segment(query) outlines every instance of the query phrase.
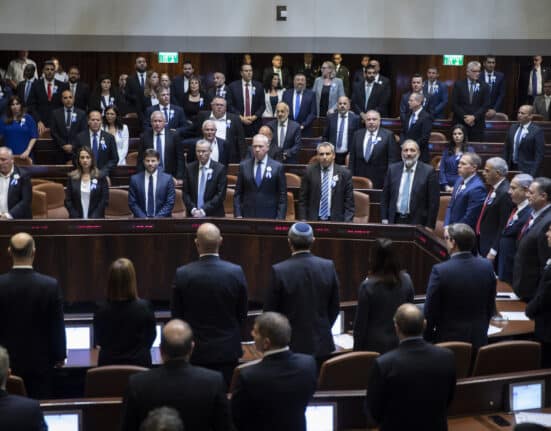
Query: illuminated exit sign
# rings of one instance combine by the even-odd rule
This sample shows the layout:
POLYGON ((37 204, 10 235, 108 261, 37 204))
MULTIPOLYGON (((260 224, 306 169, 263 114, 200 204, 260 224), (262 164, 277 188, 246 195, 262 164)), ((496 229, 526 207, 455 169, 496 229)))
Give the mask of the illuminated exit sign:
POLYGON ((159 52, 158 55, 158 63, 166 63, 177 64, 179 61, 179 56, 178 52, 159 52))
POLYGON ((464 55, 443 55, 443 65, 448 66, 463 66, 464 59, 464 55))

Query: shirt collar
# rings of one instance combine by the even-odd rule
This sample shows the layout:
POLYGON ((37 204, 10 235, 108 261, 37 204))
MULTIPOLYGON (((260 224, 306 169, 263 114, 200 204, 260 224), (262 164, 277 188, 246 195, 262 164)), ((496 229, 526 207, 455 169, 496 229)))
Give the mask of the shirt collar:
POLYGON ((219 253, 202 253, 204 254, 200 254, 199 257, 200 258, 208 256, 214 256, 219 257, 219 253))
POLYGON ((285 347, 271 350, 264 352, 264 358, 268 356, 291 350, 290 349, 289 346, 287 346, 285 347))
POLYGON ((208 169, 210 168, 211 159, 209 158, 206 164, 205 162, 205 165, 200 165, 199 163, 199 168, 200 170, 203 166, 204 167, 208 169))
POLYGON ((14 265, 13 264, 12 269, 33 269, 33 266, 31 265, 14 265))
POLYGON ((10 178, 13 174, 15 169, 15 164, 7 175, 4 175, 0 173, 0 177, 6 178, 10 178))
POLYGON ((517 206, 517 213, 519 212, 529 205, 528 199, 526 199, 518 205, 517 206))

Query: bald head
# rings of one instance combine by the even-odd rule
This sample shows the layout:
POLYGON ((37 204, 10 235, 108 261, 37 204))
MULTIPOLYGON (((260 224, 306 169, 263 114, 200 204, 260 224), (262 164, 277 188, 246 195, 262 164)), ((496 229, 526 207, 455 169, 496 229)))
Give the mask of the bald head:
POLYGON ((261 126, 258 133, 265 136, 271 141, 273 137, 273 135, 272 131, 268 126, 264 125, 262 126, 261 126))
POLYGON ((15 265, 23 261, 28 262, 32 262, 34 258, 35 249, 35 245, 34 240, 31 235, 24 233, 18 233, 11 237, 9 246, 8 251, 12 257, 15 265))
POLYGON ((409 303, 405 303, 398 308, 394 316, 394 319, 396 331, 400 339, 417 336, 421 336, 425 327, 425 322, 423 313, 416 305, 409 303))
POLYGON ((185 322, 179 319, 173 319, 166 323, 162 331, 160 349, 163 362, 173 359, 183 358, 189 360, 193 347, 193 333, 190 326, 185 322))
POLYGON ((220 246, 222 242, 222 238, 219 230, 217 226, 211 223, 204 223, 198 228, 196 236, 195 243, 199 254, 212 253, 218 253, 220 246))

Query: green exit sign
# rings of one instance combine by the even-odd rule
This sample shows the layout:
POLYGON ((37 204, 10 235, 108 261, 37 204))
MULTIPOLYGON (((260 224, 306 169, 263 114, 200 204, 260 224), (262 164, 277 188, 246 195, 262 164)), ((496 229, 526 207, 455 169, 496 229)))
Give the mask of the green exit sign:
POLYGON ((443 65, 448 66, 463 66, 464 59, 464 55, 443 55, 443 65))
POLYGON ((158 55, 158 63, 168 63, 177 64, 179 61, 179 56, 178 52, 159 52, 158 55))

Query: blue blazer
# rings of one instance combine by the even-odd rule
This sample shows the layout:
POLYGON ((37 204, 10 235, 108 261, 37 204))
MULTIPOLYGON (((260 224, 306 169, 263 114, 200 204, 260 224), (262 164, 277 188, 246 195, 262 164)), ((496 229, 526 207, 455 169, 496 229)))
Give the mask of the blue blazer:
MULTIPOLYGON (((502 112, 503 104, 505 93, 504 75, 502 72, 494 71, 492 76, 496 79, 491 82, 486 84, 490 87, 490 109, 493 109, 497 112, 502 112)), ((483 70, 480 75, 480 80, 486 82, 485 80, 486 76, 483 70)))
MULTIPOLYGON (((170 130, 175 130, 178 135, 183 136, 188 129, 192 128, 192 124, 188 122, 185 114, 183 109, 179 106, 170 103, 168 111, 169 116, 169 120, 165 127, 170 130)), ((151 129, 150 117, 153 112, 158 111, 162 112, 164 116, 164 112, 159 104, 147 108, 143 124, 143 130, 151 129)))
POLYGON ((500 238, 497 259, 497 273, 499 280, 506 282, 511 284, 513 279, 513 269, 514 259, 517 249, 517 239, 523 226, 525 225, 533 209, 528 205, 518 212, 510 223, 505 225, 500 238))
MULTIPOLYGON (((157 180, 155 198, 155 217, 171 217, 175 201, 175 190, 172 176, 159 170, 157 180)), ((145 172, 141 172, 134 175, 130 178, 129 193, 128 198, 129 206, 135 218, 147 218, 146 196, 145 185, 145 172)))
POLYGON ((317 114, 316 105, 316 98, 315 94, 312 90, 306 89, 303 90, 298 117, 295 117, 293 101, 294 89, 289 89, 283 92, 282 101, 285 102, 289 107, 289 118, 300 124, 303 127, 302 134, 308 134, 310 128, 317 114))
MULTIPOLYGON (((336 109, 338 98, 345 95, 344 89, 343 82, 340 78, 334 78, 330 88, 328 108, 329 111, 336 109)), ((319 108, 324 79, 322 77, 318 77, 315 81, 312 89, 315 93, 316 97, 316 115, 319 116, 319 108)))
POLYGON ((479 176, 475 175, 466 185, 464 189, 459 194, 458 191, 462 186, 463 178, 459 177, 455 183, 450 202, 446 211, 444 226, 456 223, 466 223, 474 229, 487 194, 486 186, 479 176))
POLYGON ((35 431, 46 430, 47 426, 44 420, 43 414, 40 408, 39 402, 30 398, 9 394, 4 390, 0 389, 0 429, 15 431, 31 430, 35 431))
POLYGON ((434 119, 440 119, 445 118, 444 112, 448 104, 448 89, 446 85, 440 81, 436 81, 437 89, 432 95, 428 96, 428 86, 428 81, 425 81, 423 85, 423 93, 427 95, 429 100, 428 105, 428 109, 433 116, 434 119))
MULTIPOLYGON (((545 140, 543 130, 533 122, 528 127, 528 132, 520 141, 518 153, 518 169, 523 172, 531 175, 537 177, 544 158, 544 154, 545 140)), ((516 124, 511 126, 507 134, 504 147, 504 158, 510 168, 513 164, 514 138, 520 124, 516 124)))

